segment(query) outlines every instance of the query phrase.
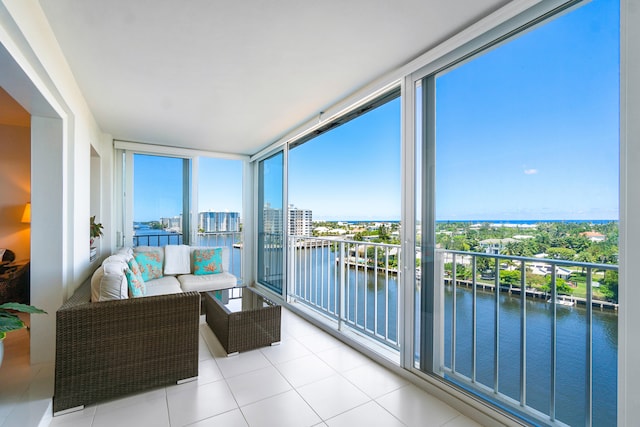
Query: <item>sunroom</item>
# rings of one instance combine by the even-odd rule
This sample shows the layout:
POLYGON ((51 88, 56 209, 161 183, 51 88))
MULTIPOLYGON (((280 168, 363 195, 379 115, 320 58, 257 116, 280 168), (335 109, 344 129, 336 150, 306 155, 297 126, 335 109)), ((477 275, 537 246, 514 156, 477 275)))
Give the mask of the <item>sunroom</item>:
POLYGON ((629 425, 635 417, 633 361, 637 344, 629 328, 636 316, 628 309, 635 296, 630 280, 637 195, 632 192, 635 122, 628 120, 637 109, 637 31, 631 24, 636 13, 631 1, 535 1, 389 4, 247 5, 200 4, 187 6, 164 2, 153 7, 136 2, 111 5, 40 0, 2 3, 2 87, 30 115, 29 200, 33 207, 28 250, 31 266, 31 303, 47 310, 50 316, 31 319, 31 362, 36 365, 53 361, 56 309, 90 276, 102 259, 121 246, 192 243, 233 247, 233 269, 240 281, 284 305, 288 319, 303 319, 481 424, 600 425, 629 425), (468 224, 474 236, 488 229, 517 237, 527 233, 525 226, 510 234, 506 231, 516 222, 587 222, 596 228, 614 222, 618 252, 598 258, 534 257, 539 251, 484 254, 461 237, 464 232, 441 223, 468 224), (106 229, 93 260, 82 218, 96 214, 106 229), (563 296, 559 283, 567 282, 556 271, 579 271, 581 295, 563 296), (544 300, 536 302, 537 283, 530 270, 541 263, 548 274, 544 300), (596 303, 613 272, 620 282, 614 298, 596 303), (515 277, 505 291, 504 277, 515 277))

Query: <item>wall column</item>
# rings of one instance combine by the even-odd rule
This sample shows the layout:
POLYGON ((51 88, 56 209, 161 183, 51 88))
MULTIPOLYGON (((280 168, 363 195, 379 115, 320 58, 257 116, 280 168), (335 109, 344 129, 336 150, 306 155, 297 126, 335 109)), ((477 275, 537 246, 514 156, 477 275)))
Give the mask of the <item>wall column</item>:
POLYGON ((65 169, 67 162, 64 153, 62 120, 32 116, 31 125, 32 155, 31 159, 32 181, 31 201, 32 205, 31 233, 32 237, 31 252, 31 304, 47 311, 48 315, 31 315, 31 345, 30 349, 31 363, 53 362, 55 357, 55 323, 56 311, 63 302, 67 271, 66 220, 68 214, 65 210, 66 191, 64 181, 65 169))

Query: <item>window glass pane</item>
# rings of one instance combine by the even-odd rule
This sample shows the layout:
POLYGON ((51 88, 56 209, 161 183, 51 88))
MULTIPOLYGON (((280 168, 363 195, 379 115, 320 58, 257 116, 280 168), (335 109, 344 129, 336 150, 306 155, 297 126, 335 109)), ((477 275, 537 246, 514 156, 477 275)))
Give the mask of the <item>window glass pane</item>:
POLYGON ((283 201, 283 162, 284 154, 280 152, 260 162, 258 174, 259 178, 258 225, 258 281, 278 293, 282 294, 284 275, 284 240, 283 201))
POLYGON ((615 425, 617 410, 617 291, 619 139, 619 32, 618 1, 595 0, 555 17, 436 76, 432 96, 435 101, 435 184, 422 193, 435 195, 435 240, 439 262, 430 278, 444 292, 442 349, 434 348, 444 355, 442 375, 528 417, 544 414, 570 425, 584 425, 592 416, 594 425, 615 425), (588 406, 588 376, 592 376, 593 414, 588 406), (596 301, 593 310, 587 308, 588 297, 596 301), (587 370, 591 353, 594 369, 587 370), (593 338, 588 340, 591 323, 593 338))
POLYGON ((288 183, 289 195, 289 293, 297 303, 304 304, 328 317, 341 319, 346 327, 352 328, 374 340, 374 349, 379 351, 378 341, 386 345, 385 357, 390 353, 397 355, 399 348, 399 330, 398 265, 400 257, 400 219, 401 203, 400 142, 401 104, 400 91, 387 92, 379 98, 335 122, 326 124, 321 134, 308 139, 303 143, 297 140, 289 151, 288 183))
POLYGON ((296 208, 311 210, 315 221, 343 221, 367 223, 371 222, 394 221, 397 225, 400 215, 400 97, 396 98, 314 138, 290 150, 289 155, 289 204, 296 208))
POLYGON ((243 245, 242 222, 243 218, 242 211, 242 174, 243 162, 239 160, 234 160, 204 157, 199 157, 198 162, 198 193, 197 222, 195 226, 195 244, 199 246, 226 247, 230 250, 230 272, 238 278, 238 283, 242 284, 242 253, 243 245))
POLYGON ((134 187, 133 205, 134 233, 133 242, 134 246, 148 245, 153 246, 161 246, 169 244, 182 244, 184 220, 183 210, 185 193, 184 175, 184 169, 188 167, 188 161, 180 158, 134 154, 134 175, 133 179, 134 187))

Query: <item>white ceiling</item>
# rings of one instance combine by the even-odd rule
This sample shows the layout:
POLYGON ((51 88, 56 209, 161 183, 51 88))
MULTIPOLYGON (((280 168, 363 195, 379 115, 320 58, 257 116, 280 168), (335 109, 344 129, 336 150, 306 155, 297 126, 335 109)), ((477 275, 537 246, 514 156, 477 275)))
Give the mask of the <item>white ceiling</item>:
POLYGON ((81 89, 101 128, 118 139, 241 154, 253 154, 325 109, 368 83, 414 58, 505 4, 506 0, 254 0, 237 1, 209 0, 39 0, 81 89))

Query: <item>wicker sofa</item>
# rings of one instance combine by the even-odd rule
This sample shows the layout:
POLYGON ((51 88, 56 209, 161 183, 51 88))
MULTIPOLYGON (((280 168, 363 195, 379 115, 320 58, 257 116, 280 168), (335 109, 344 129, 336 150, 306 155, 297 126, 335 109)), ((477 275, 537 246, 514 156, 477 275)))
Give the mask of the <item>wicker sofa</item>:
POLYGON ((95 303, 90 302, 91 288, 88 280, 61 307, 56 314, 56 351, 53 414, 69 409, 160 386, 172 384, 198 376, 198 347, 200 295, 197 291, 99 302, 95 303))
POLYGON ((201 305, 200 292, 229 288, 236 285, 238 279, 229 272, 229 248, 220 248, 220 270, 214 274, 194 274, 194 251, 215 249, 180 245, 176 247, 151 247, 123 248, 105 260, 92 276, 56 312, 56 351, 53 408, 54 414, 86 405, 159 386, 168 385, 198 376, 198 340, 201 305), (132 287, 131 270, 128 266, 132 258, 136 258, 136 251, 151 253, 159 277, 144 281, 144 293, 139 297, 131 297, 132 287))

